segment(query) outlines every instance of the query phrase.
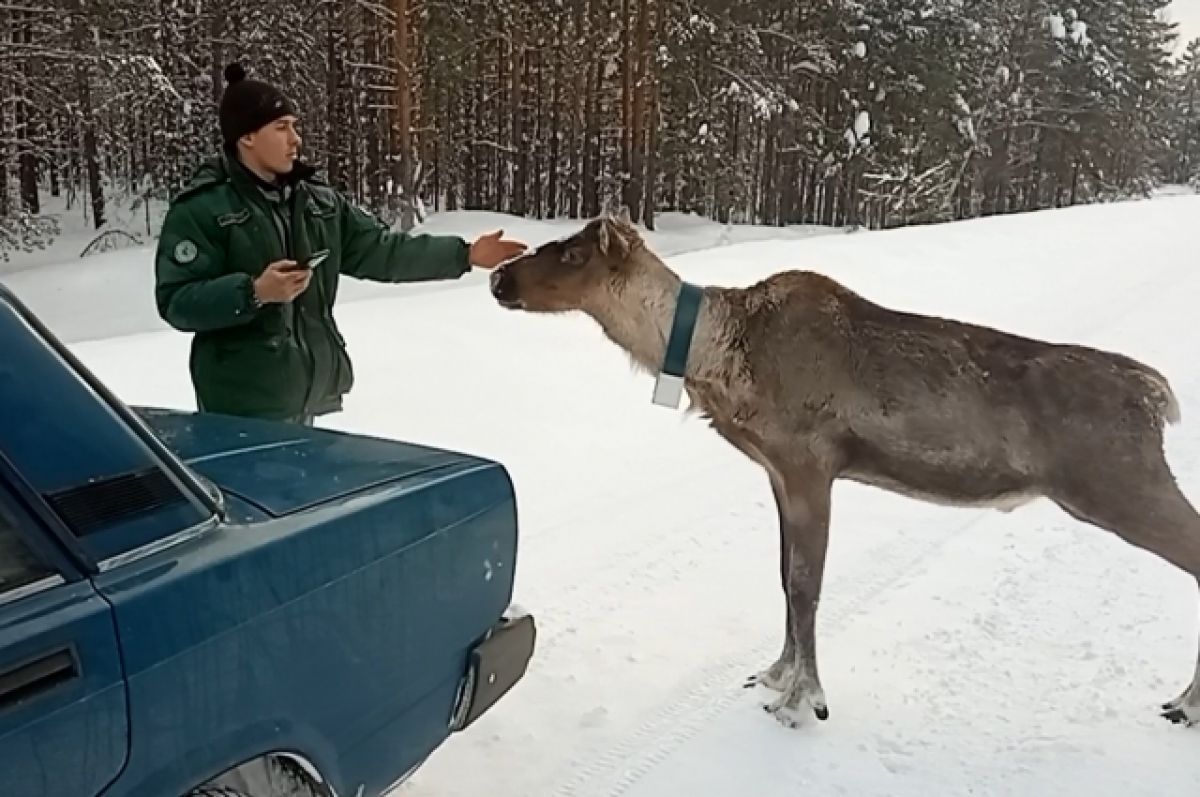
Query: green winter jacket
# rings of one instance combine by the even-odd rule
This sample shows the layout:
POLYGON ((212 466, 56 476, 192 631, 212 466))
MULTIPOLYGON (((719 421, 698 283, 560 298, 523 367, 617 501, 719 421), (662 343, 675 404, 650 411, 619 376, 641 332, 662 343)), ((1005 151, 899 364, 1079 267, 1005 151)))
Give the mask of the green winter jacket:
POLYGON ((282 191, 272 191, 231 156, 221 155, 199 167, 186 187, 174 199, 165 218, 157 248, 155 297, 160 315, 172 328, 194 333, 189 368, 199 404, 203 411, 274 419, 292 419, 338 411, 353 382, 352 364, 332 313, 340 275, 391 283, 457 278, 470 270, 467 241, 453 236, 408 235, 390 230, 314 176, 313 168, 297 164, 282 191), (307 290, 290 303, 255 306, 252 282, 271 262, 284 259, 302 261, 318 250, 328 249, 331 255, 316 269, 307 290))

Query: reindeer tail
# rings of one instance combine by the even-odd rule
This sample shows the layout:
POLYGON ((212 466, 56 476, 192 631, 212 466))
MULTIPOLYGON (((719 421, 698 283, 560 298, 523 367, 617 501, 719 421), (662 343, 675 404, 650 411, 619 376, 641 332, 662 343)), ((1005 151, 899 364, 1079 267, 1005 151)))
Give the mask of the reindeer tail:
POLYGON ((1147 399, 1154 404, 1155 410, 1166 424, 1178 424, 1181 420, 1181 409, 1177 398, 1166 377, 1156 370, 1147 366, 1143 365, 1136 372, 1148 389, 1147 399))

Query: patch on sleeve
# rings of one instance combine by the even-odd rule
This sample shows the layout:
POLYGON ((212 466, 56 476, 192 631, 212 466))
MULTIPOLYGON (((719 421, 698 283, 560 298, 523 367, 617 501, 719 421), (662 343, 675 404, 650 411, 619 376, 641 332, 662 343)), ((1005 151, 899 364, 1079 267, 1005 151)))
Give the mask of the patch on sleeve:
POLYGON ((173 255, 175 260, 181 264, 188 264, 192 262, 196 259, 198 252, 196 245, 187 238, 178 242, 174 248, 173 255))

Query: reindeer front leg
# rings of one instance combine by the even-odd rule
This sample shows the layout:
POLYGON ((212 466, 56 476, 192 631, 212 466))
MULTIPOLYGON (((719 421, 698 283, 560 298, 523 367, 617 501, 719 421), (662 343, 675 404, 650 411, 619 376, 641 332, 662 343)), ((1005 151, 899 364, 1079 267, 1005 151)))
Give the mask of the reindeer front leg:
POLYGON ((746 678, 743 686, 750 688, 761 685, 773 690, 782 691, 790 681, 791 672, 796 661, 796 650, 791 600, 787 599, 791 552, 784 513, 786 490, 782 476, 764 452, 763 437, 754 431, 739 424, 725 422, 718 416, 713 416, 712 423, 714 429, 727 441, 742 453, 763 468, 769 478, 773 496, 776 504, 780 539, 780 568, 781 584, 785 599, 786 613, 783 648, 777 660, 766 668, 746 678))
POLYGON ((759 685, 781 692, 790 681, 791 672, 794 668, 796 651, 793 623, 792 605, 789 598, 790 558, 791 553, 786 521, 784 517, 784 489, 780 480, 771 478, 771 486, 777 508, 780 540, 780 574, 786 612, 783 648, 777 660, 765 669, 747 678, 745 686, 749 688, 759 685))
POLYGON ((793 664, 784 684, 781 697, 764 708, 786 727, 798 727, 809 710, 820 720, 828 719, 828 706, 818 673, 815 637, 815 622, 823 581, 828 541, 832 479, 815 467, 805 466, 784 471, 781 512, 784 543, 788 550, 786 586, 793 650, 793 664))

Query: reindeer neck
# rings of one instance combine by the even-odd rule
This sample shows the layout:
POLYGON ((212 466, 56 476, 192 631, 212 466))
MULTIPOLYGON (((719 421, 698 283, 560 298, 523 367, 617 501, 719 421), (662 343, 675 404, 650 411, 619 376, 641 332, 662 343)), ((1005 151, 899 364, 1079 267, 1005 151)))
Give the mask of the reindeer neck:
MULTIPOLYGON (((678 301, 681 278, 657 258, 643 249, 633 256, 643 259, 632 270, 632 275, 614 291, 605 295, 586 309, 600 325, 608 337, 627 352, 638 366, 650 373, 657 373, 663 363, 678 301)), ((718 352, 720 310, 714 303, 719 297, 713 289, 706 289, 695 327, 686 373, 689 378, 701 377, 713 368, 718 352)))

